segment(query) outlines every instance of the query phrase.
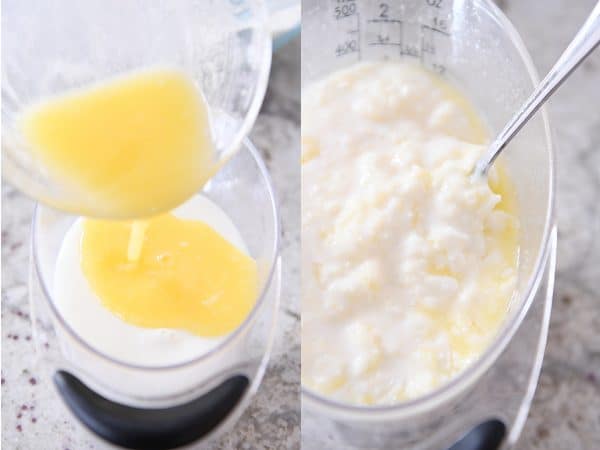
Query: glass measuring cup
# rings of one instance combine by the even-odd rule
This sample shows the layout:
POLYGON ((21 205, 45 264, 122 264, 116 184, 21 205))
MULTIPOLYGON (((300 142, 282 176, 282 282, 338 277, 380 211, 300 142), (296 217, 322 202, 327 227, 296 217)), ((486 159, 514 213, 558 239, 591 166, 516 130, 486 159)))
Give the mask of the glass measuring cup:
POLYGON ((34 199, 62 210, 89 216, 102 215, 96 205, 85 202, 75 193, 61 187, 32 156, 16 122, 23 108, 38 100, 107 79, 120 74, 159 65, 178 68, 191 77, 204 95, 211 116, 212 134, 216 147, 216 164, 222 164, 236 151, 254 123, 266 90, 271 60, 271 34, 266 21, 266 8, 261 0, 238 0, 216 1, 178 0, 159 2, 107 0, 54 0, 45 2, 10 0, 3 3, 2 26, 2 153, 4 173, 9 181, 34 199))
MULTIPOLYGON (((444 386, 420 398, 393 406, 367 407, 350 406, 327 398, 303 386, 302 393, 303 408, 309 420, 303 420, 303 434, 319 433, 318 428, 308 430, 306 426, 313 417, 321 426, 330 421, 332 436, 319 442, 323 449, 329 443, 384 448, 447 448, 471 427, 492 417, 499 418, 508 429, 521 423, 537 379, 540 358, 543 353, 547 323, 542 320, 549 308, 554 275, 552 238, 554 231, 554 157, 549 122, 543 113, 525 128, 503 157, 517 191, 521 229, 517 290, 509 312, 495 339, 479 360, 444 386), (502 363, 502 371, 498 371, 499 361, 530 310, 544 324, 519 353, 529 364, 502 363), (520 380, 517 404, 499 401, 493 390, 500 392, 507 382, 506 370, 520 380), (504 373, 504 380, 500 375, 482 394, 481 387, 494 373, 504 373), (530 308, 537 296, 542 308, 530 308)), ((361 61, 407 59, 418 63, 461 86, 485 118, 493 135, 502 127, 526 98, 537 83, 537 75, 530 58, 514 28, 491 1, 479 0, 352 0, 341 2, 324 2, 305 0, 303 4, 302 85, 306 86, 330 73, 361 61)), ((507 444, 517 439, 511 428, 507 444)), ((491 445, 474 448, 497 448, 491 445)))
POLYGON ((245 140, 242 147, 207 185, 201 193, 224 210, 237 227, 259 268, 259 296, 253 309, 245 321, 213 349, 190 360, 165 366, 144 366, 127 363, 102 352, 81 337, 62 315, 54 300, 53 277, 58 254, 66 232, 77 218, 38 204, 33 221, 30 276, 30 301, 34 331, 33 335, 40 369, 53 378, 60 394, 76 417, 97 434, 115 444, 131 448, 173 448, 198 439, 206 443, 232 425, 248 405, 260 384, 270 356, 279 305, 281 271, 278 248, 279 236, 279 221, 272 185, 262 160, 250 142, 245 140))

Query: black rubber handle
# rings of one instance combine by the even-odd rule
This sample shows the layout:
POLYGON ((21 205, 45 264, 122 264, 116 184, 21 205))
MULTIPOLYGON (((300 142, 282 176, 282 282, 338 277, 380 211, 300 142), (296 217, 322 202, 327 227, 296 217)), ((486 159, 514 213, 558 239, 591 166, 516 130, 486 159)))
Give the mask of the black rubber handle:
POLYGON ((206 435, 214 429, 230 414, 244 394, 249 384, 248 378, 242 375, 233 376, 199 398, 182 405, 160 409, 146 409, 132 407, 114 402, 94 392, 73 375, 65 371, 59 371, 54 374, 54 383, 66 404, 79 420, 97 435, 116 445, 136 450, 159 450, 170 449, 188 444, 206 435))
POLYGON ((495 450, 499 449, 506 432, 506 427, 502 421, 495 419, 491 419, 476 426, 457 442, 447 450, 495 450))

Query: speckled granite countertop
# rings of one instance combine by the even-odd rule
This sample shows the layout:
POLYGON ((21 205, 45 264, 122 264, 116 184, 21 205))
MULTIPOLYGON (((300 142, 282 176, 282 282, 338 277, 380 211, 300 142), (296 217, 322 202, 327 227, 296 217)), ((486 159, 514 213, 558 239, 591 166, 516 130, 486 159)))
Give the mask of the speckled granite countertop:
MULTIPOLYGON (((299 156, 300 89, 299 44, 298 39, 280 50, 274 57, 269 88, 261 112, 250 138, 261 151, 272 176, 279 201, 282 225, 282 254, 284 262, 282 302, 279 330, 271 363, 259 392, 235 428, 221 439, 216 449, 294 449, 300 447, 299 380, 300 359, 299 332, 299 269, 298 265, 300 197, 299 156)), ((39 376, 35 367, 27 293, 28 244, 33 203, 10 186, 4 184, 2 192, 2 386, 2 448, 9 450, 38 450, 55 449, 62 450, 101 449, 109 448, 86 431, 72 418, 56 395, 50 381, 39 376)))

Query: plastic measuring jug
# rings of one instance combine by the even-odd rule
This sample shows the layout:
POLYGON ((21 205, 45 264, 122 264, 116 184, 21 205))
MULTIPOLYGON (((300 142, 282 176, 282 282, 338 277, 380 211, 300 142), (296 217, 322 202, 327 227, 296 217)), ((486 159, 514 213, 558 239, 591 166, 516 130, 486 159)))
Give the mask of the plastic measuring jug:
MULTIPOLYGON (((232 426, 248 406, 259 388, 271 354, 279 309, 281 282, 281 263, 279 257, 279 220, 272 184, 258 152, 248 140, 244 140, 241 148, 207 184, 199 194, 216 204, 228 215, 239 231, 258 267, 258 291, 254 306, 242 324, 226 336, 212 349, 188 360, 166 365, 141 365, 121 360, 99 349, 96 343, 83 338, 61 312, 55 296, 54 275, 60 249, 66 234, 78 217, 38 204, 33 220, 29 285, 30 305, 38 370, 46 377, 53 380, 59 395, 76 418, 95 434, 114 444, 128 448, 173 448, 198 440, 207 444, 232 426)), ((111 338, 112 329, 106 329, 107 340, 111 338)))
MULTIPOLYGON (((443 386, 420 398, 390 406, 354 406, 335 401, 303 387, 303 442, 310 448, 351 448, 355 447, 439 449, 446 448, 471 429, 482 431, 475 426, 495 418, 500 428, 491 427, 491 432, 481 433, 480 448, 498 448, 494 441, 497 429, 509 436, 503 443, 514 442, 520 430, 535 388, 544 347, 554 272, 552 261, 554 228, 554 154, 549 123, 543 112, 530 122, 502 157, 516 188, 521 226, 517 289, 507 317, 493 342, 477 361, 443 386), (519 337, 521 346, 511 353, 507 348, 529 313, 533 334, 519 337), (511 382, 515 382, 510 396, 497 395, 511 382)), ((527 97, 538 81, 537 74, 520 38, 510 23, 490 0, 362 0, 330 1, 304 0, 302 15, 302 87, 335 71, 362 61, 405 60, 416 62, 458 85, 478 108, 494 136, 527 97)))

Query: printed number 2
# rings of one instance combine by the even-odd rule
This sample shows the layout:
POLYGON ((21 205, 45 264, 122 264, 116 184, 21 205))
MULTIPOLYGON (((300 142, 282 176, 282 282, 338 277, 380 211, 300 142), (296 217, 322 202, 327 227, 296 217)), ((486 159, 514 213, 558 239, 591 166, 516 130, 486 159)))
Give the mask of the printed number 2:
POLYGON ((389 5, 385 3, 381 3, 379 6, 380 8, 380 12, 379 17, 383 19, 387 19, 388 17, 388 15, 389 5))
POLYGON ((427 5, 430 6, 437 8, 441 8, 441 5, 443 0, 426 0, 427 5))

